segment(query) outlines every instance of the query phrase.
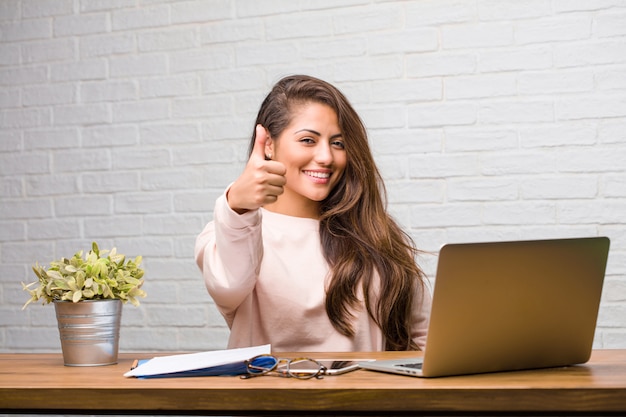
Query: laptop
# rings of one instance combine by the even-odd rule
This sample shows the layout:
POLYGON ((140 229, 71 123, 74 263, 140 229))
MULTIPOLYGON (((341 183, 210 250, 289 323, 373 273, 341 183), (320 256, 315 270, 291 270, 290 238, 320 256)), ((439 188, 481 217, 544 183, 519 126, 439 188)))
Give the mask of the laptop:
POLYGON ((443 245, 439 255, 429 327, 424 355, 413 359, 381 360, 360 363, 360 368, 420 377, 435 377, 567 366, 587 362, 591 354, 610 242, 607 237, 454 244, 443 245))

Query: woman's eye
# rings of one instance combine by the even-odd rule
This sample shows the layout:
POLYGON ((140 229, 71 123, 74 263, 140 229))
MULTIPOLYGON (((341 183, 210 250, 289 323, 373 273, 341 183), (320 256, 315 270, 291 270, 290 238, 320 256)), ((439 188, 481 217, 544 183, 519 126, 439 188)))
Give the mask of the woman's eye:
POLYGON ((314 139, 309 137, 305 137, 299 140, 302 142, 305 143, 315 143, 314 139))
POLYGON ((345 144, 341 141, 335 141, 331 143, 331 145, 337 148, 341 149, 345 149, 345 144))

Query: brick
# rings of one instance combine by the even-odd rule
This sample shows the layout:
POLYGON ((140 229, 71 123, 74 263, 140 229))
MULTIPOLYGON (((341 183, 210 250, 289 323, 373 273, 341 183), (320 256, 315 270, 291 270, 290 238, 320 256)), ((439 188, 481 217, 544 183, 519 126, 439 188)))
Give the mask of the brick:
MULTIPOLYGON (((18 264, 16 263, 24 264, 29 266, 37 262, 41 264, 46 264, 54 257, 53 242, 32 242, 13 242, 3 243, 3 250, 0 255, 3 264, 18 264)), ((35 279, 34 274, 30 279, 35 279)), ((33 274, 31 270, 28 274, 33 274)))
POLYGON ((590 123, 576 123, 573 124, 540 125, 536 127, 521 128, 519 132, 520 142, 521 147, 525 148, 540 147, 554 147, 580 145, 593 145, 596 141, 596 126, 590 123))
POLYGON ((129 193, 117 194, 115 197, 115 214, 143 214, 170 213, 172 210, 172 198, 170 193, 154 192, 144 192, 140 193, 129 193))
POLYGON ((82 190, 85 194, 93 194, 112 193, 130 191, 138 191, 140 188, 139 172, 121 172, 107 172, 106 174, 98 173, 84 173, 80 175, 82 190))
POLYGON ((539 47, 508 49, 493 51, 487 50, 479 53, 478 63, 478 68, 480 72, 511 71, 518 70, 538 70, 552 68, 553 60, 552 52, 550 48, 543 46, 537 46, 539 47))
MULTIPOLYGON (((144 217, 143 222, 145 233, 147 235, 158 235, 169 236, 176 235, 180 236, 186 234, 195 236, 203 229, 204 225, 197 216, 183 215, 178 215, 174 217, 170 215, 153 215, 144 217)), ((186 261, 182 262, 178 265, 169 260, 168 265, 172 263, 175 268, 169 276, 177 276, 178 278, 191 277, 197 277, 197 268, 195 264, 186 261)), ((158 269, 162 273, 161 268, 158 269)), ((168 278, 167 274, 164 278, 168 278)))
POLYGON ((88 125, 106 123, 110 123, 111 119, 111 112, 109 106, 104 104, 87 104, 83 105, 59 106, 53 107, 53 120, 54 124, 59 126, 68 125, 88 125))
POLYGON ((26 196, 39 197, 43 197, 48 196, 53 197, 57 195, 77 195, 80 191, 76 175, 72 174, 59 174, 49 175, 44 175, 30 176, 25 180, 26 192, 26 196))
POLYGON ((91 147, 116 146, 127 146, 134 145, 139 143, 139 136, 137 127, 125 125, 114 125, 110 126, 100 126, 88 127, 81 129, 82 137, 83 138, 82 145, 87 148, 91 147))
POLYGON ((26 222, 6 221, 0 221, 0 242, 6 242, 23 241, 27 239, 26 232, 26 222))
POLYGON ((353 59, 342 63, 336 66, 335 71, 336 82, 349 82, 368 80, 392 79, 401 76, 403 72, 403 61, 398 57, 390 56, 384 56, 365 60, 361 59, 353 59))
POLYGON ((23 143, 21 134, 17 131, 0 131, 0 152, 11 152, 20 151, 23 147, 23 143))
POLYGON ((298 3, 290 0, 277 0, 264 4, 254 0, 243 0, 236 3, 235 8, 236 16, 240 17, 261 16, 276 14, 287 14, 299 10, 300 6, 298 3))
MULTIPOLYGON (((84 231, 86 236, 98 236, 98 239, 107 238, 127 237, 132 236, 140 236, 142 233, 142 222, 139 216, 116 215, 115 217, 99 217, 89 218, 84 220, 84 231)), ((120 252, 125 254, 127 253, 118 248, 120 252)))
POLYGON ((514 0, 483 0, 478 3, 478 15, 481 20, 508 20, 527 19, 540 17, 552 14, 551 3, 549 0, 533 0, 521 2, 514 0))
POLYGON ((406 5, 405 19, 407 27, 421 27, 442 24, 461 23, 474 20, 477 12, 476 6, 473 2, 469 2, 453 0, 428 0, 424 1, 411 2, 406 5))
POLYGON ((452 204, 443 206, 431 204, 413 205, 410 210, 410 223, 412 227, 433 228, 444 227, 449 228, 457 226, 469 227, 481 224, 482 212, 482 206, 478 203, 465 203, 463 204, 452 204))
POLYGON ((446 99, 460 99, 483 98, 516 95, 518 90, 516 75, 506 73, 504 74, 493 74, 469 76, 448 77, 444 80, 446 99))
POLYGON ((513 202, 502 202, 485 204, 481 216, 483 224, 488 225, 531 225, 552 224, 556 223, 557 213, 556 204, 539 201, 540 202, 522 202, 517 201, 513 202))
MULTIPOLYGON (((355 36, 346 38, 314 39, 310 40, 304 39, 300 41, 302 45, 301 54, 302 58, 319 60, 322 59, 354 57, 362 56, 366 54, 368 49, 368 41, 364 38, 355 36)), ((379 43, 378 48, 385 47, 379 43)))
POLYGON ((29 240, 48 240, 74 238, 79 238, 81 235, 81 228, 80 221, 73 219, 43 219, 41 220, 34 220, 28 221, 28 234, 27 236, 29 240))
POLYGON ((0 126, 7 128, 29 128, 49 126, 51 120, 50 109, 46 108, 24 108, 22 109, 11 109, 3 111, 0 111, 0 126))
POLYGON ((228 42, 257 41, 260 35, 264 30, 264 26, 262 20, 258 19, 239 19, 235 20, 229 20, 212 22, 199 28, 200 40, 202 44, 214 44, 228 42))
POLYGON ((554 48, 554 63, 557 68, 580 67, 591 65, 626 63, 626 40, 610 40, 606 41, 556 44, 554 48))
POLYGON ((148 52, 157 51, 186 49, 196 47, 199 45, 195 31, 191 29, 167 29, 169 30, 143 32, 138 34, 137 39, 139 51, 144 51, 148 52))
POLYGON ((85 12, 102 11, 119 9, 136 6, 136 0, 81 0, 80 5, 80 11, 85 12))
POLYGON ((21 3, 17 0, 7 1, 0 2, 0 21, 9 20, 19 20, 21 13, 21 3))
POLYGON ((78 172, 101 171, 109 169, 111 166, 111 157, 109 151, 75 150, 70 151, 65 150, 52 153, 54 172, 78 172))
POLYGON ((166 5, 159 5, 157 6, 145 7, 134 9, 113 10, 111 16, 112 28, 114 31, 123 30, 128 30, 155 27, 166 26, 170 20, 170 8, 166 5))
POLYGON ((466 74, 475 73, 477 62, 475 54, 465 53, 426 53, 424 54, 411 54, 406 56, 406 68, 407 76, 412 77, 422 77, 466 74))
POLYGON ((568 17, 559 16, 545 19, 538 19, 521 22, 516 25, 515 32, 515 39, 517 43, 522 44, 571 41, 583 39, 587 39, 591 36, 592 18, 587 16, 578 17, 578 16, 568 17))
POLYGON ((166 100, 154 99, 150 100, 116 103, 112 105, 113 122, 117 124, 118 123, 144 121, 162 120, 170 118, 170 105, 166 100))
POLYGON ((185 23, 191 23, 195 22, 202 23, 209 21, 216 21, 225 20, 231 18, 233 13, 233 3, 227 0, 213 0, 209 2, 197 0, 171 4, 171 21, 176 24, 185 23))
POLYGON ((172 116, 177 119, 190 119, 216 116, 229 114, 233 108, 232 99, 226 96, 220 96, 212 95, 212 96, 196 98, 185 98, 174 100, 172 104, 172 116))
MULTIPOLYGON (((244 67, 249 66, 264 65, 271 61, 273 65, 284 63, 292 62, 294 58, 298 56, 299 52, 292 42, 275 42, 271 44, 267 44, 258 42, 252 43, 246 43, 236 46, 234 58, 238 65, 244 67)), ((222 55, 216 58, 217 64, 222 64, 221 66, 212 65, 212 68, 224 68, 228 66, 223 64, 228 64, 227 60, 232 60, 227 51, 222 51, 222 55)))
POLYGON ((446 103, 422 104, 409 106, 408 111, 408 125, 411 127, 432 127, 454 125, 463 125, 474 124, 478 119, 478 109, 476 105, 471 103, 466 103, 444 102, 446 103))
POLYGON ((2 33, 2 40, 6 42, 26 41, 44 39, 49 39, 52 34, 52 29, 50 19, 30 19, 28 20, 15 21, 0 23, 0 33, 2 33))
POLYGON ((13 154, 7 153, 0 153, 0 174, 4 176, 11 176, 25 174, 46 174, 50 172, 50 166, 48 154, 41 152, 30 152, 28 153, 17 153, 13 154))
POLYGON ((20 62, 20 48, 18 44, 4 44, 0 46, 0 57, 2 57, 0 60, 0 66, 18 65, 20 62))
POLYGON ((166 149, 146 149, 140 150, 134 149, 130 150, 120 149, 114 149, 111 153, 112 166, 114 170, 131 170, 148 169, 152 168, 159 169, 170 165, 170 151, 166 149))
POLYGON ((52 64, 50 66, 50 77, 51 81, 59 82, 68 81, 77 81, 102 80, 107 78, 107 62, 103 59, 88 59, 75 62, 52 64))
POLYGON ((519 197, 519 187, 517 181, 509 178, 498 178, 491 177, 487 178, 450 179, 447 183, 447 197, 449 202, 486 201, 496 201, 500 202, 514 200, 519 197))
POLYGON ((482 23, 477 25, 465 25, 445 27, 442 28, 442 49, 449 49, 476 48, 491 47, 499 47, 513 44, 513 28, 511 24, 493 23, 482 23))
POLYGON ((401 181, 393 182, 387 187, 388 191, 388 198, 390 203, 395 204, 401 203, 420 204, 440 203, 444 201, 445 195, 445 182, 442 180, 430 180, 406 181, 401 181))
POLYGON ((22 97, 23 105, 27 107, 34 106, 41 106, 62 104, 71 104, 76 102, 76 90, 74 86, 70 84, 56 84, 52 85, 42 85, 31 87, 24 87, 22 90, 22 97))
POLYGON ((36 18, 52 16, 60 16, 74 13, 73 12, 73 0, 57 0, 49 1, 27 0, 22 0, 22 18, 36 18))
POLYGON ((171 170, 161 169, 156 171, 142 177, 141 184, 141 188, 146 191, 165 190, 179 190, 182 188, 201 188, 203 184, 203 179, 201 173, 188 170, 171 170), (184 187, 180 185, 184 183, 184 187))
POLYGON ((522 199, 543 200, 566 199, 591 199, 597 196, 598 192, 598 180, 597 176, 591 175, 578 175, 574 176, 530 178, 520 183, 522 199))
POLYGON ((171 124, 152 124, 141 127, 140 131, 141 143, 145 145, 158 145, 179 144, 198 143, 200 140, 200 130, 198 125, 194 123, 173 123, 171 124))
POLYGON ((388 182, 396 180, 402 180, 408 178, 408 158, 404 155, 384 155, 380 156, 375 156, 376 163, 381 174, 387 183, 388 192, 393 189, 394 184, 390 187, 388 182))
POLYGON ((626 21, 626 12, 622 11, 604 11, 599 13, 595 18, 595 34, 599 37, 605 37, 622 36, 626 35, 626 25, 624 24, 626 21))
POLYGON ((612 120, 603 120, 598 129, 598 139, 600 143, 626 143, 626 120, 618 120, 620 119, 612 120))
POLYGON ((558 156, 553 152, 547 152, 540 150, 533 151, 506 151, 495 153, 487 153, 481 154, 479 158, 480 172, 485 175, 525 175, 534 174, 553 173, 557 171, 556 165, 558 156))
POLYGON ((66 16, 61 16, 54 19, 53 26, 53 32, 56 37, 87 35, 109 32, 109 23, 108 14, 104 13, 94 13, 92 14, 85 14, 66 16))
POLYGON ((135 36, 131 33, 110 33, 112 34, 87 36, 81 36, 79 40, 79 49, 81 58, 100 57, 106 57, 113 56, 117 54, 131 53, 135 51, 136 43, 135 36))
POLYGON ((170 77, 163 77, 143 79, 139 80, 139 93, 140 97, 145 98, 171 97, 182 96, 190 96, 198 94, 200 90, 200 82, 198 76, 189 74, 191 75, 186 75, 170 77))
POLYGON ((373 36, 368 39, 369 51, 373 54, 406 53, 419 52, 429 52, 436 51, 439 46, 439 37, 437 31, 433 29, 420 29, 416 30, 409 30, 396 33, 396 32, 388 34, 383 33, 373 36))
POLYGON ((220 141, 205 144, 201 146, 192 146, 178 147, 173 150, 172 156, 173 164, 177 166, 202 165, 212 163, 216 163, 235 160, 235 152, 233 148, 229 143, 220 141))
POLYGON ((559 170, 565 172, 591 172, 604 173, 621 171, 622 161, 626 160, 626 148, 621 143, 616 145, 606 146, 601 148, 589 147, 581 147, 561 150, 558 154, 556 161, 559 170))
POLYGON ((371 94, 375 101, 379 103, 392 102, 405 102, 410 103, 417 102, 442 100, 443 96, 443 85, 440 79, 436 78, 422 79, 411 79, 407 80, 401 79, 374 81, 370 83, 371 94))
POLYGON ((202 78, 202 92, 206 94, 221 93, 230 93, 238 91, 253 91, 257 89, 259 85, 264 84, 264 72, 258 68, 244 68, 225 71, 219 70, 205 74, 202 78))
POLYGON ((597 86, 598 90, 605 90, 626 89, 626 69, 622 68, 613 70, 607 70, 605 71, 599 70, 595 72, 595 79, 597 86))
POLYGON ((626 202, 618 200, 606 200, 598 199, 596 200, 589 200, 567 201, 559 203, 559 222, 566 224, 613 224, 623 222, 623 215, 626 209, 626 202))
POLYGON ((516 130, 507 127, 499 128, 483 128, 471 126, 467 127, 454 127, 446 129, 445 146, 446 153, 480 151, 498 151, 516 149, 519 144, 518 134, 516 130))
POLYGON ((47 81, 47 68, 43 66, 33 66, 35 67, 17 68, 5 68, 7 69, 0 68, 0 85, 7 86, 22 85, 35 84, 47 81))
POLYGON ((0 108, 17 108, 22 106, 22 100, 20 94, 20 89, 4 89, 0 91, 0 108))
POLYGON ((173 74, 194 71, 206 71, 216 69, 222 69, 231 67, 234 61, 233 53, 232 49, 219 46, 215 46, 206 50, 198 49, 187 50, 178 52, 174 52, 169 55, 170 59, 170 72, 173 74))
POLYGON ((24 132, 24 149, 29 150, 51 149, 68 148, 75 148, 79 146, 80 140, 77 129, 68 128, 66 129, 52 129, 30 130, 24 132))
POLYGON ((23 182, 21 178, 0 178, 0 194, 5 198, 21 198, 23 195, 23 182))
POLYGON ((138 93, 137 94, 138 89, 135 82, 129 81, 110 81, 89 82, 80 84, 80 100, 85 103, 98 102, 111 102, 137 99, 138 93))
POLYGON ((411 178, 419 179, 464 176, 470 176, 478 174, 480 169, 477 157, 472 155, 446 154, 417 154, 413 155, 409 155, 409 173, 411 178))
POLYGON ((279 15, 266 18, 265 33, 265 38, 270 41, 278 41, 305 38, 330 37, 333 33, 333 21, 324 15, 314 14, 315 15, 308 14, 299 18, 292 15, 279 15))
POLYGON ((113 213, 112 206, 112 196, 104 195, 91 196, 79 195, 72 198, 60 199, 54 200, 54 211, 57 217, 84 217, 111 215, 113 213))
POLYGON ((557 93, 570 93, 590 91, 594 89, 594 73, 591 71, 561 71, 557 72, 541 72, 523 73, 518 76, 518 85, 519 93, 525 95, 535 95, 557 93))
POLYGON ((522 101, 492 102, 481 105, 479 111, 479 117, 481 121, 486 124, 519 123, 540 122, 547 122, 555 120, 553 104, 547 100, 536 100, 526 102, 522 101))
POLYGON ((618 94, 599 98, 596 96, 580 96, 575 99, 566 99, 556 100, 555 106, 556 110, 556 116, 557 120, 571 120, 595 118, 602 118, 621 117, 626 116, 626 97, 622 94, 618 94))
POLYGON ((109 62, 110 66, 110 74, 112 78, 125 77, 161 75, 166 72, 167 64, 167 60, 164 55, 152 54, 147 55, 125 56, 110 58, 109 62))
POLYGON ((55 61, 66 61, 72 59, 75 53, 75 48, 73 40, 69 39, 55 39, 49 41, 30 43, 22 47, 22 56, 23 62, 28 64, 55 61))

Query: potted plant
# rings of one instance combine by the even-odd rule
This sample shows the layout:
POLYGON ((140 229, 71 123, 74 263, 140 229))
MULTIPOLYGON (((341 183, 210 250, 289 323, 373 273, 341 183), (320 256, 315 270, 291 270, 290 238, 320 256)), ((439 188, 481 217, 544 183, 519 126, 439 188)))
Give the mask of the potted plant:
POLYGON ((83 258, 83 251, 79 251, 71 258, 63 258, 51 262, 47 270, 37 263, 32 268, 38 280, 27 285, 23 284, 23 289, 30 294, 30 299, 24 304, 23 309, 29 304, 41 300, 43 304, 53 303, 55 307, 65 365, 72 366, 91 366, 112 364, 117 362, 122 304, 128 302, 136 306, 140 305, 138 298, 146 295, 142 288, 144 271, 140 266, 142 259, 140 255, 133 259, 126 259, 125 255, 117 253, 116 248, 101 251, 94 241, 91 249, 83 258))

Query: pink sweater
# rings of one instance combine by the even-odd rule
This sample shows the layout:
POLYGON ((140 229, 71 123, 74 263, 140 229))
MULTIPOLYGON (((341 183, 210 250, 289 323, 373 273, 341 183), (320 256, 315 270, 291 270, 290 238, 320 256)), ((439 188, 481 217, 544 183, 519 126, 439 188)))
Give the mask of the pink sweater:
MULTIPOLYGON (((273 351, 339 352, 344 351, 379 351, 385 348, 381 331, 368 315, 364 305, 353 312, 355 336, 351 339, 337 332, 330 322, 325 309, 325 282, 329 275, 329 267, 322 254, 317 220, 287 216, 261 209, 240 215, 230 209, 223 194, 216 202, 214 218, 197 238, 195 249, 196 262, 202 271, 208 291, 231 329, 228 348, 245 347, 270 343, 273 351)), ((428 292, 419 298, 413 318, 413 338, 422 350, 425 344, 431 298, 428 292)))

